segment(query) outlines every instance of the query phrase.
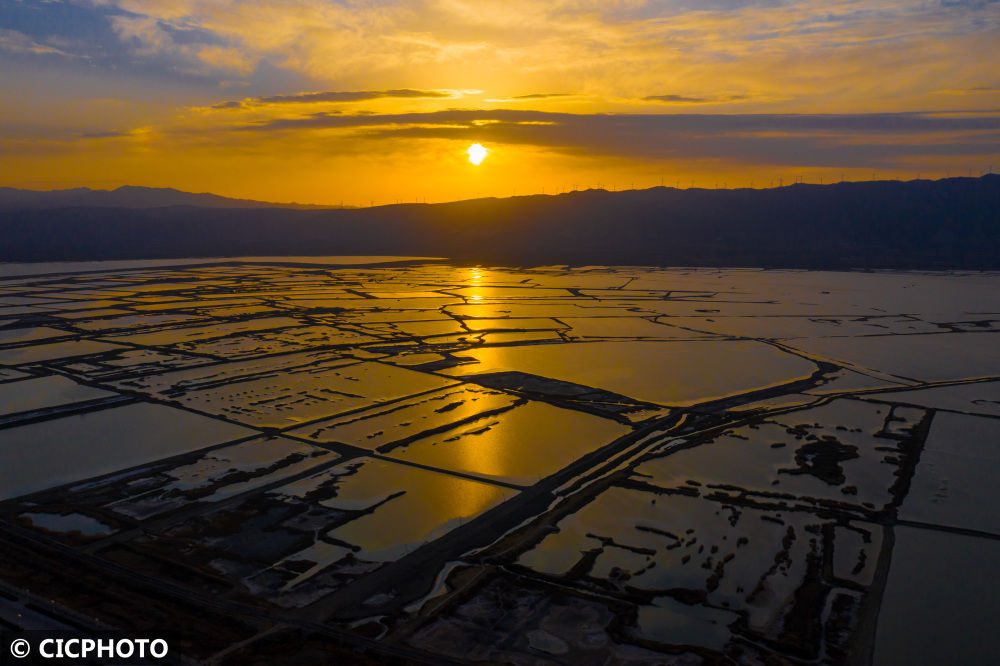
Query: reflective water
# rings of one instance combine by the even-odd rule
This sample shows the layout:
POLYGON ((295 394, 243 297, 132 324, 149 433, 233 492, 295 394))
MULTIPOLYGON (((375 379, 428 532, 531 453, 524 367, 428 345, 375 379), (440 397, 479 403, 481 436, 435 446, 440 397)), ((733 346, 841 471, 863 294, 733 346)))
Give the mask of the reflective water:
POLYGON ((995 620, 1000 614, 1000 597, 996 572, 1000 549, 1000 541, 980 539, 954 534, 902 527, 895 530, 895 551, 885 590, 875 644, 873 664, 881 666, 910 663, 992 664, 1000 652, 1000 636, 995 630, 995 620))
POLYGON ((111 570, 218 599, 253 605, 269 616, 357 631, 426 657, 495 663, 863 664, 873 646, 878 663, 987 659, 997 648, 986 633, 995 616, 997 429, 1000 402, 1000 274, 876 273, 587 267, 502 268, 426 263, 375 266, 373 258, 289 258, 282 262, 202 260, 35 267, 14 278, 0 266, 0 520, 35 534, 40 548, 54 540, 111 570))
POLYGON ((909 520, 1000 534, 1000 513, 996 510, 1000 497, 1000 420, 941 412, 935 415, 907 498, 900 510, 900 517, 909 520))
POLYGON ((114 392, 83 385, 61 376, 48 376, 0 384, 0 415, 12 414, 113 397, 119 395, 114 392))
POLYGON ((600 342, 554 345, 519 346, 469 350, 460 354, 464 358, 474 359, 475 363, 456 367, 447 372, 452 375, 464 376, 498 372, 518 371, 610 391, 646 402, 669 405, 688 405, 741 392, 807 377, 817 369, 813 363, 757 342, 727 341, 679 342, 600 342))
POLYGON ((112 533, 113 529, 95 518, 77 513, 65 514, 36 513, 28 512, 20 515, 19 518, 28 520, 32 525, 48 532, 61 533, 78 533, 84 536, 104 536, 112 533))
POLYGON ((254 434, 245 428, 165 406, 141 403, 76 415, 0 430, 0 500, 112 472, 254 434))
POLYGON ((581 412, 561 409, 544 404, 530 403, 504 412, 474 420, 465 425, 413 441, 388 452, 391 457, 437 468, 488 477, 518 485, 530 485, 619 437, 631 432, 631 428, 619 423, 581 412))

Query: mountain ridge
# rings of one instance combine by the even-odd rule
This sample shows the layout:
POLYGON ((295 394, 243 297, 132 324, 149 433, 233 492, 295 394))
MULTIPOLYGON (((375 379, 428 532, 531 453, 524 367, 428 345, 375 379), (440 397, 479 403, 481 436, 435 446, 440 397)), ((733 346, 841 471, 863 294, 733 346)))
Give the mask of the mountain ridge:
POLYGON ((270 208, 293 209, 336 209, 344 206, 327 206, 314 204, 282 203, 226 197, 208 192, 198 193, 188 192, 172 188, 159 188, 125 185, 112 190, 93 189, 84 187, 56 190, 36 190, 0 187, 0 210, 48 209, 74 207, 153 208, 176 206, 186 206, 202 208, 270 208))
POLYGON ((978 178, 956 178, 933 181, 873 181, 822 185, 800 184, 765 190, 721 190, 658 188, 612 192, 592 190, 556 195, 534 195, 504 199, 477 199, 439 204, 400 204, 370 208, 301 210, 283 209, 166 208, 138 209, 84 207, 0 212, 0 261, 28 261, 288 255, 393 255, 446 256, 461 263, 611 265, 730 266, 821 269, 1000 269, 1000 176, 989 175, 978 178))

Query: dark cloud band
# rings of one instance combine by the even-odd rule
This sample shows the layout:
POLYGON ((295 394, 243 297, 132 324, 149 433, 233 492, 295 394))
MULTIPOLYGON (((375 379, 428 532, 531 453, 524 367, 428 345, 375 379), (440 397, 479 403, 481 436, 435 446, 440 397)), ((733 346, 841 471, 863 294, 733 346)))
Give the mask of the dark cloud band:
POLYGON ((939 115, 923 113, 851 114, 573 114, 523 110, 501 109, 497 110, 453 110, 424 113, 353 115, 316 114, 306 117, 280 119, 234 127, 239 131, 266 132, 336 128, 355 129, 358 137, 372 139, 413 138, 438 138, 540 146, 563 152, 640 159, 721 159, 752 163, 834 167, 883 166, 914 156, 981 155, 1000 153, 1000 114, 939 115))
POLYGON ((228 101, 217 104, 212 107, 218 109, 237 108, 261 104, 284 104, 363 101, 384 98, 437 99, 447 99, 455 97, 455 93, 433 90, 397 89, 378 91, 327 91, 302 93, 291 95, 278 95, 248 99, 243 101, 228 101))

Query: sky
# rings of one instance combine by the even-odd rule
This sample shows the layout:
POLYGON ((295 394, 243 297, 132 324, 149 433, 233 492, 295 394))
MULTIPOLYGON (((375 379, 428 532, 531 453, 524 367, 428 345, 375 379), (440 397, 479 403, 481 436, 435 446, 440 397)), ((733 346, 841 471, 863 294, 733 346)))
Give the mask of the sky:
POLYGON ((0 0, 0 186, 43 189, 140 185, 282 202, 362 205, 560 192, 585 188, 708 187, 765 187, 802 182, 981 175, 1000 166, 1000 0, 0 0), (480 165, 472 165, 465 151, 476 142, 490 151, 480 165))

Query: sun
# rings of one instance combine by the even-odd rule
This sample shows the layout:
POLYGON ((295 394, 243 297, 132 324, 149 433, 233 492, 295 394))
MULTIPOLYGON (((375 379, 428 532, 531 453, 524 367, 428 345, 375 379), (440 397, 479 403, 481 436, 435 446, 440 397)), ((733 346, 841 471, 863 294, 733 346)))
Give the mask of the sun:
POLYGON ((469 160, 474 165, 479 165, 487 156, 490 151, 478 143, 470 145, 466 152, 469 160))

